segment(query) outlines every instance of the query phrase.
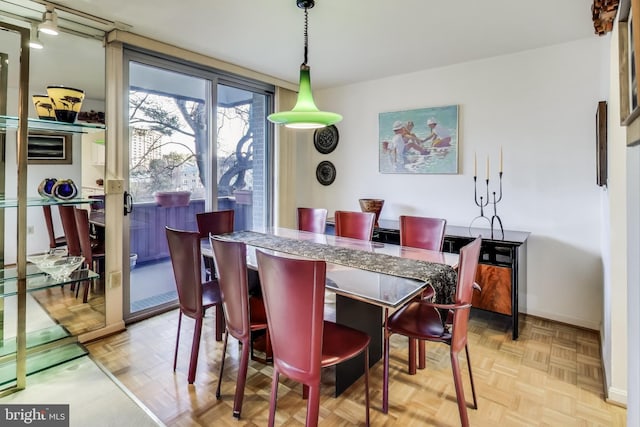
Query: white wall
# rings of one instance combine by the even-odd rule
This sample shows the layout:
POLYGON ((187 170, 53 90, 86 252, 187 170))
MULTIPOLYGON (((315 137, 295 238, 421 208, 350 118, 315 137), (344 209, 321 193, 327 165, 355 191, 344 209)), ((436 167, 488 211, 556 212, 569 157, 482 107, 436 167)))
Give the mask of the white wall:
MULTIPOLYGON (((335 152, 325 156, 317 154, 310 140, 298 153, 298 188, 305 188, 297 196, 300 205, 359 210, 358 197, 374 197, 386 199, 381 217, 395 219, 402 213, 444 217, 453 225, 467 226, 479 212, 473 201, 473 157, 476 152, 480 161, 490 155, 495 166, 501 146, 504 151, 504 198, 498 208, 506 229, 529 231, 527 270, 528 290, 520 298, 525 302, 527 313, 599 330, 602 319, 603 271, 601 257, 602 190, 595 185, 595 112, 598 101, 608 97, 608 40, 595 37, 566 44, 336 88, 316 92, 316 101, 321 108, 343 114, 344 120, 338 126, 341 140, 335 152), (378 169, 378 113, 452 104, 459 105, 460 158, 458 175, 411 175, 379 174, 378 169), (315 181, 315 166, 324 159, 334 162, 338 176, 332 186, 324 187, 315 181)), ((416 132, 426 124, 416 123, 416 132)), ((494 166, 492 179, 498 177, 494 166)))

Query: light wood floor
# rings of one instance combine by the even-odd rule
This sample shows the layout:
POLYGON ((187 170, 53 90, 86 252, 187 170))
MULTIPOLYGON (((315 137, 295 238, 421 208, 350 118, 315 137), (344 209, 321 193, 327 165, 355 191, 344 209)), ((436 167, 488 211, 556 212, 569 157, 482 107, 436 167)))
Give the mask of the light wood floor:
POLYGON ((82 294, 85 285, 81 283, 79 296, 77 297, 69 284, 62 287, 54 287, 32 292, 31 294, 50 316, 55 321, 66 328, 71 334, 75 336, 104 327, 105 323, 105 314, 104 283, 100 280, 96 280, 91 286, 87 303, 83 303, 83 298, 82 294))
MULTIPOLYGON (((521 336, 514 342, 504 320, 486 313, 473 313, 469 334, 471 358, 479 406, 478 410, 468 409, 472 426, 625 426, 626 410, 605 402, 598 337, 596 333, 528 316, 521 316, 521 336)), ((186 379, 193 321, 184 320, 177 372, 172 372, 173 353, 177 321, 177 310, 129 326, 128 331, 88 344, 92 357, 103 364, 153 412, 169 426, 265 426, 267 422, 272 368, 251 361, 241 421, 232 417, 233 396, 239 355, 237 342, 230 342, 223 380, 222 399, 216 401, 215 394, 222 345, 213 338, 213 314, 206 315, 195 385, 189 386, 186 379)), ((459 420, 447 346, 428 344, 427 369, 412 377, 406 373, 406 339, 395 337, 392 341, 389 415, 381 412, 382 361, 371 369, 371 422, 373 426, 412 425, 458 426, 459 420)), ((358 381, 339 398, 334 398, 330 375, 324 375, 319 425, 332 426, 362 425, 364 421, 363 380, 358 381)), ((278 396, 277 426, 303 426, 306 413, 305 402, 300 398, 301 386, 282 378, 278 396)), ((471 400, 465 361, 461 360, 467 400, 471 400)))

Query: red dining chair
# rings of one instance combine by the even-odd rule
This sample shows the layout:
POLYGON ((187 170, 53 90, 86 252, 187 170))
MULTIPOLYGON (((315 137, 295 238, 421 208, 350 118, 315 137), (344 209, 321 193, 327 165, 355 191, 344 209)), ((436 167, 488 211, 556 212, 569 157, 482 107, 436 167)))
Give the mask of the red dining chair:
POLYGON ((274 426, 279 376, 281 374, 294 381, 302 383, 304 391, 308 391, 306 426, 317 426, 319 414, 321 368, 334 365, 364 353, 366 425, 369 426, 369 357, 368 348, 371 338, 362 332, 346 326, 323 320, 326 271, 326 263, 322 261, 287 258, 256 251, 261 286, 267 314, 268 325, 273 351, 273 373, 268 426, 274 426))
POLYGON ((46 225, 49 237, 49 247, 52 249, 67 245, 66 241, 65 236, 55 237, 55 231, 52 216, 52 210, 50 205, 42 205, 46 225))
POLYGON ((372 212, 335 211, 335 232, 336 236, 351 238, 355 239, 372 241, 375 220, 375 214, 372 212))
POLYGON ((81 256, 81 250, 77 227, 75 218, 74 207, 73 205, 59 205, 59 211, 67 245, 68 255, 71 256, 81 256))
POLYGON ((297 207, 297 220, 298 230, 311 232, 315 233, 324 234, 326 229, 327 210, 323 208, 313 208, 297 207))
MULTIPOLYGON (((399 217, 400 229, 400 245, 442 252, 446 226, 446 219, 437 218, 410 216, 403 215, 399 217)), ((411 375, 416 374, 416 340, 409 337, 409 347, 408 370, 411 375)), ((418 347, 418 369, 424 369, 426 364, 426 350, 424 341, 420 341, 418 347)), ((433 298, 435 293, 432 287, 430 286, 422 293, 421 298, 429 300, 433 298)))
MULTIPOLYGON (((198 213, 196 215, 196 221, 201 239, 209 239, 209 235, 218 235, 234 232, 234 210, 222 210, 220 211, 213 211, 198 213)), ((205 281, 209 281, 212 278, 216 278, 215 263, 211 257, 203 257, 203 261, 205 272, 205 281)), ((216 307, 216 318, 222 320, 216 323, 216 341, 222 341, 224 326, 224 315, 222 309, 222 304, 216 307)))
POLYGON ((441 304, 422 300, 412 301, 394 313, 386 320, 384 330, 383 412, 388 413, 389 352, 389 340, 391 335, 395 333, 416 339, 443 343, 450 346, 450 356, 459 411, 462 425, 466 427, 469 423, 458 357, 460 350, 465 349, 473 398, 473 408, 477 410, 477 403, 467 342, 467 331, 476 271, 478 263, 481 243, 481 238, 479 237, 460 250, 457 285, 454 304, 441 304), (439 310, 446 310, 453 313, 451 324, 447 324, 441 317, 439 310))
MULTIPOLYGON (((74 210, 76 224, 82 256, 85 258, 85 265, 89 268, 100 274, 103 270, 101 263, 105 258, 104 243, 97 245, 92 244, 90 233, 89 212, 85 209, 76 208, 74 210)), ((87 303, 90 282, 86 280, 83 298, 83 302, 87 303)), ((79 290, 79 285, 76 290, 76 298, 79 290)))
MULTIPOLYGON (((226 328, 216 396, 219 400, 229 333, 242 344, 242 351, 238 369, 233 410, 233 416, 240 419, 250 353, 253 353, 252 340, 252 331, 267 331, 267 320, 263 300, 259 297, 249 295, 246 256, 246 247, 245 243, 224 240, 211 235, 210 240, 213 249, 224 314, 226 322, 226 328)), ((266 363, 271 348, 268 331, 266 337, 266 358, 260 361, 266 363)))
MULTIPOLYGON (((201 239, 208 239, 210 234, 217 235, 229 233, 234 231, 234 210, 222 210, 220 211, 216 211, 204 212, 196 214, 196 220, 201 239)), ((212 277, 216 277, 215 270, 215 266, 212 259, 208 257, 203 258, 205 269, 205 280, 208 280, 212 277)))
MULTIPOLYGON (((188 383, 193 384, 195 378, 204 313, 208 308, 221 305, 221 298, 219 286, 216 279, 203 283, 201 277, 202 259, 200 234, 197 232, 183 231, 165 227, 171 261, 175 278, 179 304, 179 315, 173 369, 175 373, 177 362, 177 357, 181 325, 183 314, 195 320, 194 331, 188 375, 188 383)), ((216 330, 222 329, 220 316, 216 315, 216 330)))

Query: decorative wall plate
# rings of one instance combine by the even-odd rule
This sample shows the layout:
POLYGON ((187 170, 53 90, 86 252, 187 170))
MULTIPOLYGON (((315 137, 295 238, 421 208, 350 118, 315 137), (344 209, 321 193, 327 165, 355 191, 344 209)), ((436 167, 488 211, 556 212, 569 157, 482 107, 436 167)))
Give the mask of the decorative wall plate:
POLYGON ((314 133, 314 144, 317 151, 323 154, 328 154, 335 150, 339 140, 339 134, 337 129, 335 125, 331 125, 323 128, 317 129, 314 133))
POLYGON ((333 183, 336 177, 336 171, 335 167, 332 162, 327 161, 323 161, 318 164, 316 171, 316 177, 318 181, 323 185, 327 186, 333 183))

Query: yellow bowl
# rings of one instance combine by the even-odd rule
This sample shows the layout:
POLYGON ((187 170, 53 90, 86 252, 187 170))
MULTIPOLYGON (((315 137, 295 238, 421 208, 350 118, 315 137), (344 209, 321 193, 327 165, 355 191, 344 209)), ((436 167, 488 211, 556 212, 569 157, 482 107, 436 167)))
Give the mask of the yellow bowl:
POLYGON ((47 86, 47 93, 53 105, 57 121, 70 123, 74 123, 79 112, 85 95, 83 90, 62 86, 47 86))
POLYGON ((55 121, 56 119, 54 110, 53 105, 48 95, 33 95, 32 98, 37 114, 40 119, 47 120, 51 120, 55 121))

